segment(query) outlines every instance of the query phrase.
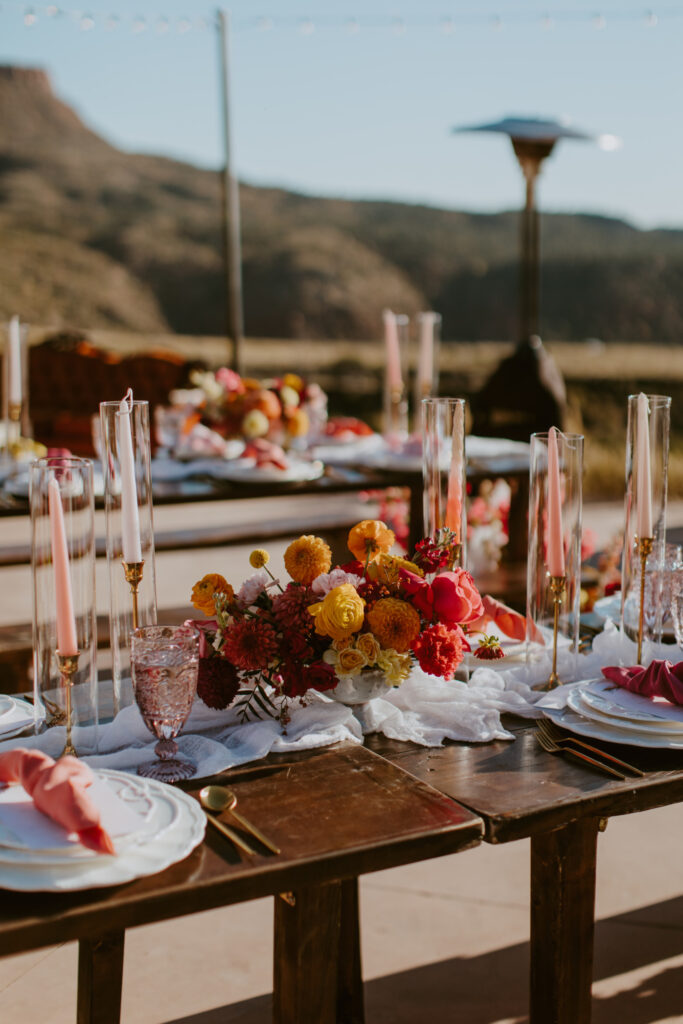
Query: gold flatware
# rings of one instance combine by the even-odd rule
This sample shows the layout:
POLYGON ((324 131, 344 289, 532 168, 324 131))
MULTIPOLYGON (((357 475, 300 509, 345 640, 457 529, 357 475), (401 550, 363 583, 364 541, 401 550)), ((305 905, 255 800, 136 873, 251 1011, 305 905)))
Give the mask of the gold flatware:
POLYGON ((231 841, 235 845, 250 855, 255 855, 256 851, 243 840, 237 833, 215 817, 214 814, 216 810, 207 798, 208 791, 214 787, 206 787, 200 791, 200 802, 206 814, 207 820, 219 831, 231 841))
POLYGON ((540 719, 537 725, 549 736, 559 744, 570 744, 577 746, 609 761, 618 767, 626 770, 640 777, 644 777, 646 773, 635 766, 607 752, 573 736, 567 736, 552 722, 547 719, 540 719))
POLYGON ((627 777, 621 772, 602 761, 596 759, 573 748, 561 746, 538 727, 534 732, 537 740, 544 750, 550 753, 557 753, 566 754, 573 757, 625 782, 627 777))
POLYGON ((233 818, 265 846, 274 853, 278 854, 282 851, 256 827, 234 809, 237 803, 237 796, 233 791, 225 787, 216 785, 210 785, 202 789, 200 795, 203 806, 216 813, 220 813, 226 810, 230 812, 233 818))

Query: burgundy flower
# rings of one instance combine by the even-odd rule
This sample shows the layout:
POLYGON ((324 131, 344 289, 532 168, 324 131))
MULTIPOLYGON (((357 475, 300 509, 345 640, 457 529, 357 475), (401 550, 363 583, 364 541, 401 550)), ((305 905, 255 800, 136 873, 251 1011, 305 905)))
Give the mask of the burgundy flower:
POLYGON ((238 669, 223 657, 208 657, 199 659, 197 694, 207 706, 216 709, 224 709, 231 704, 239 689, 238 669))
POLYGON ((254 619, 247 619, 240 621, 235 621, 224 633, 224 650, 229 661, 239 668, 246 671, 264 670, 276 655, 278 648, 277 637, 274 629, 269 623, 254 619))
POLYGON ((294 630, 301 632, 310 632, 314 627, 314 620, 307 608, 318 600, 309 587, 294 583, 290 583, 284 592, 274 595, 272 603, 272 611, 277 624, 283 631, 294 630))

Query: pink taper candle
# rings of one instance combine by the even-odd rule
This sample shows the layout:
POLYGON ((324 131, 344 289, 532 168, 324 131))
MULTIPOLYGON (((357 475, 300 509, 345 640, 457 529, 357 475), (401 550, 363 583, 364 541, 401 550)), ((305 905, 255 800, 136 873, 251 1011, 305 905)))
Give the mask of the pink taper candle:
POLYGON ((639 539, 653 537, 652 492, 649 433, 649 409, 647 396, 643 393, 639 393, 637 404, 637 531, 639 539))
POLYGON ((78 653, 68 551, 60 490, 56 479, 52 478, 48 486, 48 507, 51 536, 51 545, 55 587, 57 646, 59 654, 63 656, 71 656, 78 653))
POLYGON ((436 314, 430 311, 421 313, 419 320, 419 350, 417 374, 418 378, 418 394, 423 397, 432 394, 434 374, 434 333, 436 318, 436 314))
POLYGON ((396 315, 388 309, 383 312, 386 354, 386 370, 389 389, 393 392, 401 392, 403 388, 398 327, 396 315))
POLYGON ((548 568, 550 576, 559 577, 565 575, 565 564, 562 519, 562 507, 557 439, 557 429, 553 427, 549 430, 548 443, 548 568))
POLYGON ((118 449, 121 477, 122 548, 123 561, 129 563, 138 563, 142 561, 137 491, 131 424, 131 416, 133 405, 133 393, 130 387, 124 398, 120 403, 117 417, 118 429, 118 449))

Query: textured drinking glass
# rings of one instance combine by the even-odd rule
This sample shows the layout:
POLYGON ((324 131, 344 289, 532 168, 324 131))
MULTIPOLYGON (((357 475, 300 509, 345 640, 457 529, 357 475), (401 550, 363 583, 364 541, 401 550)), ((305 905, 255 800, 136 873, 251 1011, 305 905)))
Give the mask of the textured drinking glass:
MULTIPOLYGON (((640 601, 640 561, 637 532, 637 482, 640 469, 637 442, 637 412, 638 394, 628 397, 628 412, 625 475, 625 518, 622 563, 622 600, 621 619, 623 632, 631 639, 637 639, 639 625, 640 601)), ((651 480, 653 536, 652 552, 647 556, 646 581, 648 572, 661 573, 664 567, 670 418, 671 397, 648 394, 649 416, 649 437, 651 480)), ((661 594, 656 587, 644 607, 643 642, 661 640, 665 608, 661 600, 661 594)))
POLYGON ((137 624, 133 620, 133 595, 125 574, 123 563, 121 496, 121 469, 117 423, 120 406, 119 401, 100 403, 101 438, 105 496, 106 534, 110 605, 110 639, 113 673, 113 715, 133 702, 130 675, 129 637, 135 626, 156 625, 157 615, 151 474, 151 461, 149 411, 148 402, 133 401, 130 419, 143 567, 137 594, 137 624))
POLYGON ((527 607, 527 667, 535 681, 546 669, 551 670, 556 602, 558 613, 558 634, 557 655, 559 682, 563 683, 575 678, 578 652, 581 564, 583 452, 584 439, 582 435, 561 433, 557 431, 557 445, 562 521, 562 538, 565 568, 564 583, 558 587, 549 569, 548 477, 548 432, 531 434, 529 511, 528 518, 527 607))
POLYGON ((196 769, 196 764, 188 759, 175 757, 178 749, 174 739, 181 731, 189 715, 196 694, 199 657, 199 633, 183 627, 149 626, 134 631, 131 637, 131 665, 135 699, 146 726, 159 739, 154 751, 159 759, 138 766, 138 774, 169 783, 191 777, 196 769))
MULTIPOLYGON (((390 444, 401 445, 408 438, 408 407, 406 383, 407 359, 410 321, 407 315, 396 315, 394 319, 396 334, 396 353, 394 357, 386 359, 385 368, 384 391, 384 436, 390 444)), ((385 319, 385 330, 392 330, 387 324, 385 319)))
POLYGON ((50 457, 37 460, 30 466, 30 496, 33 598, 34 704, 37 731, 67 724, 67 709, 71 709, 72 740, 78 753, 94 753, 97 745, 97 633, 96 626, 93 467, 90 461, 77 458, 50 457), (79 653, 77 666, 67 695, 67 684, 60 673, 57 658, 56 593, 49 512, 49 489, 51 479, 58 483, 64 522, 76 631, 76 642, 79 653))
POLYGON ((678 646, 683 650, 683 563, 679 563, 672 571, 671 576, 671 594, 670 611, 673 629, 678 646))
POLYGON ((443 397, 422 399, 423 503, 424 534, 436 542, 448 544, 451 554, 448 568, 458 565, 465 567, 466 561, 466 506, 465 399, 443 397))

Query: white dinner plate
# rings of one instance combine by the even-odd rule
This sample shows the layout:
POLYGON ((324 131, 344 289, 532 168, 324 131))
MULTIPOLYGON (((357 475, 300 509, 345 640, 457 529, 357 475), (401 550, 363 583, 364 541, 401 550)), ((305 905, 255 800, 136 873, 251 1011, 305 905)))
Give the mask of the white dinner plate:
POLYGON ((597 723, 639 734, 652 734, 656 736, 668 737, 672 739, 683 739, 683 731, 661 720, 657 723, 644 722, 640 723, 624 717, 615 717, 584 702, 582 691, 578 688, 569 692, 567 699, 567 706, 576 713, 597 723))
POLYGON ((15 704, 14 700, 10 697, 8 695, 0 694, 0 726, 2 722, 2 719, 13 711, 15 704))
POLYGON ((307 461, 290 459, 287 469, 280 469, 272 465, 256 466, 255 460, 247 457, 229 462, 222 463, 216 470, 221 479, 256 483, 265 482, 302 482, 315 480, 322 476, 324 469, 323 463, 317 460, 307 461))
POLYGON ((655 701, 649 698, 627 690, 606 679, 593 681, 579 688, 583 703, 605 715, 615 718, 627 720, 642 724, 683 731, 683 707, 664 701, 655 701))
MULTIPOLYGON (((96 854, 92 857, 73 858, 67 863, 28 863, 25 856, 21 862, 0 861, 0 887, 18 891, 73 891, 121 884, 136 878, 156 873, 183 859, 203 840, 206 824, 205 815, 197 801, 181 791, 159 782, 108 770, 95 773, 100 777, 111 779, 125 777, 136 792, 132 798, 150 805, 152 823, 159 807, 171 803, 173 820, 157 830, 158 834, 150 840, 143 834, 129 842, 125 842, 115 856, 96 854)), ((160 813, 168 819, 168 807, 160 813)))
POLYGON ((11 705, 0 713, 0 743, 15 737, 34 725, 35 721, 35 715, 33 705, 20 698, 2 696, 3 706, 6 699, 11 705))
POLYGON ((575 712, 570 708, 556 709, 543 706, 542 710, 545 716, 562 728, 580 735, 595 739, 631 746, 674 750, 683 749, 683 737, 676 739, 661 734, 631 731, 583 717, 575 712))

